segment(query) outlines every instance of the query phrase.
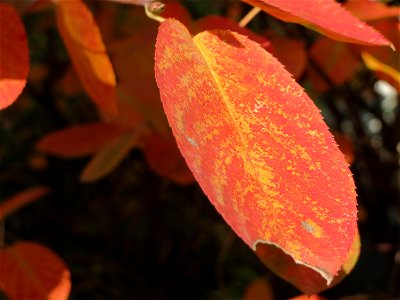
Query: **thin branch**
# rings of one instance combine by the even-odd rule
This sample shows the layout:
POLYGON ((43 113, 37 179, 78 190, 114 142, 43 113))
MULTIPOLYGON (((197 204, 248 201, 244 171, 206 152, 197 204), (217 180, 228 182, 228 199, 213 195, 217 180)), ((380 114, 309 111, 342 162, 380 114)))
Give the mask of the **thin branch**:
POLYGON ((256 7, 254 7, 247 15, 242 18, 242 19, 239 23, 239 27, 244 28, 261 10, 260 8, 256 7))

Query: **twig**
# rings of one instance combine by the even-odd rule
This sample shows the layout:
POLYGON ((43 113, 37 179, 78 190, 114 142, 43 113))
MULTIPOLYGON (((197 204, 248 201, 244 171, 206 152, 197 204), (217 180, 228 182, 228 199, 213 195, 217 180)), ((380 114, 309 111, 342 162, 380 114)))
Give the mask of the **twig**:
POLYGON ((245 15, 239 23, 239 27, 244 28, 261 10, 261 9, 257 7, 255 7, 246 15, 245 15))
POLYGON ((166 20, 162 17, 158 14, 160 13, 164 10, 165 6, 165 4, 161 2, 155 1, 156 2, 151 2, 144 5, 145 11, 146 14, 149 18, 161 23, 166 20))

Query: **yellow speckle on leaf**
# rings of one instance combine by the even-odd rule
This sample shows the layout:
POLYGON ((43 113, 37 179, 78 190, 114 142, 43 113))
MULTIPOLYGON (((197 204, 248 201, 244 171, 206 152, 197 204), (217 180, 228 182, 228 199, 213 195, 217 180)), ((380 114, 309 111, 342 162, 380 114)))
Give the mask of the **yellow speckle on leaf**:
POLYGON ((323 229, 319 226, 313 221, 311 219, 307 219, 307 220, 302 222, 301 224, 304 229, 309 232, 313 235, 318 238, 322 237, 323 233, 323 229))

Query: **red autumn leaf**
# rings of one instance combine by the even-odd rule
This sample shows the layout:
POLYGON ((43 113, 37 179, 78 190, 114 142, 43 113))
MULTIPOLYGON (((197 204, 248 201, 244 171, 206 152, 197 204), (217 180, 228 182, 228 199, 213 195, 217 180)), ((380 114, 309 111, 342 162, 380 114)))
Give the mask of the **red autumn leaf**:
POLYGON ((354 74, 360 65, 360 60, 352 53, 347 44, 335 41, 325 37, 322 37, 313 44, 310 50, 310 56, 318 66, 330 80, 330 81, 336 85, 340 85, 352 78, 354 74))
POLYGON ((156 78, 165 111, 180 149, 196 179, 212 203, 238 235, 254 250, 260 245, 275 245, 293 258, 295 262, 318 273, 330 283, 345 261, 356 232, 356 211, 355 188, 348 166, 324 123, 318 109, 280 63, 256 43, 239 34, 223 30, 204 31, 192 38, 186 28, 176 20, 168 19, 161 24, 156 44, 156 78))
POLYGON ((293 76, 297 80, 304 72, 307 66, 308 60, 306 52, 305 47, 304 41, 296 39, 291 39, 279 37, 270 38, 271 42, 270 52, 278 59, 293 76))
POLYGON ((81 181, 87 183, 96 181, 102 178, 107 175, 115 169, 122 161, 127 155, 134 146, 138 144, 143 128, 139 126, 136 131, 125 133, 119 136, 107 144, 99 151, 93 156, 82 172, 80 178, 81 181))
POLYGON ((257 278, 248 285, 243 296, 243 300, 249 300, 264 299, 266 300, 275 298, 273 292, 273 290, 271 286, 268 281, 267 281, 263 278, 257 278))
POLYGON ((381 2, 376 1, 364 0, 353 0, 344 2, 344 7, 351 12, 351 14, 360 19, 366 21, 371 21, 379 19, 387 18, 392 17, 396 17, 400 15, 400 7, 396 6, 391 7, 381 2))
POLYGON ((335 140, 343 154, 346 159, 347 163, 350 165, 353 163, 354 159, 354 148, 353 143, 350 138, 339 132, 333 132, 333 136, 335 140))
POLYGON ((338 145, 340 150, 344 155, 347 163, 350 165, 352 164, 354 160, 355 152, 352 140, 348 137, 345 135, 335 131, 333 134, 335 140, 338 145))
POLYGON ((39 244, 31 242, 19 242, 7 248, 0 249, 0 289, 5 292, 8 297, 13 300, 22 299, 40 299, 59 300, 68 299, 71 286, 70 273, 64 262, 51 250, 39 244))
POLYGON ((23 191, 16 194, 10 197, 0 203, 0 221, 10 215, 14 213, 14 212, 30 203, 37 200, 45 195, 50 192, 50 188, 43 186, 38 186, 23 191))
POLYGON ((392 45, 389 41, 373 28, 353 16, 338 3, 333 0, 326 0, 322 1, 316 0, 301 0, 297 1, 277 0, 241 0, 259 8, 270 14, 284 21, 297 23, 306 26, 334 39, 341 41, 361 44, 374 45, 392 45))
POLYGON ((144 138, 143 146, 143 150, 148 163, 153 172, 159 175, 167 178, 179 184, 184 185, 192 183, 194 180, 193 174, 189 169, 176 144, 176 142, 172 136, 165 137, 157 133, 152 133, 144 138))
POLYGON ((102 111, 113 114, 117 113, 117 107, 115 87, 116 83, 113 68, 108 57, 98 28, 91 13, 84 3, 80 0, 57 0, 57 20, 59 31, 68 51, 75 68, 81 80, 83 85, 90 96, 102 111))
POLYGON ((84 93, 84 89, 78 77, 74 68, 70 66, 66 71, 61 79, 60 78, 59 87, 60 91, 61 91, 68 96, 73 96, 82 93, 84 93))
POLYGON ((0 58, 0 109, 3 109, 11 105, 18 97, 20 95, 26 84, 29 68, 29 57, 26 33, 22 21, 14 8, 8 4, 4 3, 0 3, 0 58))
POLYGON ((92 154, 98 151, 110 142, 128 130, 111 124, 103 123, 91 123, 89 124, 76 125, 60 130, 56 131, 44 136, 37 144, 38 150, 50 154, 67 158, 72 158, 84 156, 92 154))
POLYGON ((119 111, 117 115, 102 114, 102 119, 107 122, 111 122, 117 124, 121 127, 125 128, 134 129, 141 123, 144 122, 144 117, 138 110, 135 105, 135 101, 130 97, 124 97, 120 96, 118 100, 119 111))

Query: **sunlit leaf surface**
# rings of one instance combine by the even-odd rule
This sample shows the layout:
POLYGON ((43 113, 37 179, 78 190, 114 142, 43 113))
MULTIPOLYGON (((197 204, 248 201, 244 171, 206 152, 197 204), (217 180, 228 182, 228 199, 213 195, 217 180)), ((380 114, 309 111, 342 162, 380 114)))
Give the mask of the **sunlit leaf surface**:
POLYGON ((4 109, 13 103, 21 93, 26 84, 29 68, 29 57, 26 33, 22 21, 14 8, 8 4, 4 3, 0 3, 0 109, 4 109))
POLYGON ((168 19, 160 25, 156 46, 156 78, 166 114, 181 151, 200 185, 211 201, 236 233, 254 250, 260 245, 273 245, 281 249, 297 263, 325 278, 325 284, 330 283, 345 262, 356 233, 356 200, 353 181, 346 162, 323 121, 318 109, 282 65, 258 44, 239 34, 223 30, 205 31, 192 38, 186 28, 176 20, 168 19))

